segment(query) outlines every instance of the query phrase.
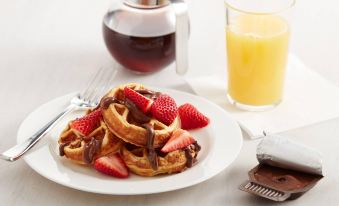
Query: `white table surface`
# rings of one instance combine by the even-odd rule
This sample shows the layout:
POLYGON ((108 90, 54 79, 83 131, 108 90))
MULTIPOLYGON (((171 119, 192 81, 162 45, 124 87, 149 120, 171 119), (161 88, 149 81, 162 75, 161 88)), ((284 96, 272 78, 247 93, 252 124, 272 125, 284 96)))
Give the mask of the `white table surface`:
MULTIPOLYGON (((54 98, 82 88, 89 77, 102 65, 111 65, 112 61, 103 44, 101 33, 101 19, 109 5, 109 0, 94 1, 84 0, 38 0, 32 1, 24 0, 0 1, 0 132, 0 152, 16 144, 16 135, 19 125, 30 112, 41 104, 54 98)), ((0 161, 0 205, 82 205, 193 205, 272 205, 272 202, 254 197, 238 190, 238 185, 247 179, 247 171, 256 165, 255 150, 258 140, 250 141, 245 138, 241 154, 231 166, 217 176, 201 184, 181 190, 159 194, 134 196, 114 196, 93 194, 79 191, 59 185, 42 177, 27 166, 23 160, 12 163, 0 161)), ((294 27, 291 50, 309 66, 339 86, 338 54, 339 50, 338 3, 334 0, 323 2, 312 0, 299 0, 295 8, 294 27)), ((187 75, 191 76, 212 73, 218 71, 225 71, 224 25, 223 0, 208 1, 189 0, 192 30, 190 44, 191 69, 187 75)), ((298 200, 286 202, 278 205, 339 205, 339 179, 339 119, 336 119, 283 133, 294 136, 296 140, 318 149, 324 156, 324 164, 327 169, 327 175, 317 186, 298 200)), ((187 91, 191 91, 182 79, 174 75, 173 66, 150 77, 139 77, 135 80, 159 86, 164 86, 187 91), (165 78, 169 81, 158 81, 165 78)), ((121 78, 133 79, 133 75, 120 71, 121 78)))

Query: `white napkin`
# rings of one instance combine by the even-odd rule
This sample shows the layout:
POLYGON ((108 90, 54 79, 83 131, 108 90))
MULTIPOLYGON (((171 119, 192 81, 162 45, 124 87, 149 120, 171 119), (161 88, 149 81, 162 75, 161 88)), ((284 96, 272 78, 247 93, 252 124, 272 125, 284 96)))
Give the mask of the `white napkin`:
POLYGON ((290 54, 288 62, 284 95, 282 103, 272 110, 261 112, 249 112, 240 110, 235 108, 229 104, 226 98, 226 88, 227 82, 226 77, 222 78, 225 75, 218 75, 187 78, 186 81, 198 95, 202 96, 216 103, 229 112, 239 123, 242 128, 248 133, 251 138, 258 138, 263 136, 263 132, 270 133, 277 133, 296 128, 339 117, 339 88, 334 85, 316 73, 309 69, 295 56, 290 54))

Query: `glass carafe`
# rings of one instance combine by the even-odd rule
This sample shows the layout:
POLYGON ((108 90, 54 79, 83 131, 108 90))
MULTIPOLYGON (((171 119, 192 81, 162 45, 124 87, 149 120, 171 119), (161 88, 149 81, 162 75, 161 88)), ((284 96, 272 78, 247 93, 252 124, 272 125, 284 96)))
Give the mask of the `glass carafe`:
POLYGON ((184 74, 188 68, 188 39, 189 27, 187 9, 187 5, 183 1, 155 0, 115 0, 112 6, 104 17, 103 24, 103 34, 105 43, 108 50, 114 59, 125 68, 140 73, 149 73, 157 71, 166 67, 174 61, 176 61, 176 65, 177 73, 184 74))

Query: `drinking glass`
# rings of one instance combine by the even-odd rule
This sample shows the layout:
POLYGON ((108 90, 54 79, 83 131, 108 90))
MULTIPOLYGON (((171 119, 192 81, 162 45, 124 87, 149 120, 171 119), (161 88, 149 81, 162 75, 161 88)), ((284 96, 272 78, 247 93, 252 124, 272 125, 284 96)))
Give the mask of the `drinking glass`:
POLYGON ((295 0, 225 0, 226 14, 226 33, 227 55, 228 79, 228 92, 227 96, 231 104, 241 109, 252 111, 261 111, 273 108, 282 101, 284 83, 290 33, 291 9, 295 5, 295 0))

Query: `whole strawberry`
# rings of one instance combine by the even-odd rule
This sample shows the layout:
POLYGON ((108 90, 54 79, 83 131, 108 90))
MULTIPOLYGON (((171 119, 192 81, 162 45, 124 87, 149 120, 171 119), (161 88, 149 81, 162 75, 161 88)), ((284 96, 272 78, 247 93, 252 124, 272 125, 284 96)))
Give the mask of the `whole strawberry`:
POLYGON ((204 115, 197 110, 194 106, 188 103, 181 105, 178 109, 181 122, 181 128, 186 130, 200 128, 207 126, 209 123, 209 118, 204 115))
POLYGON ((98 125, 102 117, 102 113, 101 109, 98 109, 80 118, 78 118, 72 121, 70 125, 71 128, 77 131, 83 135, 84 136, 86 136, 90 134, 98 125))
POLYGON ((178 114, 178 109, 175 100, 169 96, 165 94, 161 94, 154 102, 151 108, 151 113, 154 118, 167 125, 169 125, 174 121, 178 114))

